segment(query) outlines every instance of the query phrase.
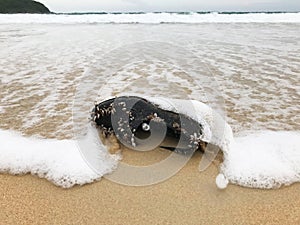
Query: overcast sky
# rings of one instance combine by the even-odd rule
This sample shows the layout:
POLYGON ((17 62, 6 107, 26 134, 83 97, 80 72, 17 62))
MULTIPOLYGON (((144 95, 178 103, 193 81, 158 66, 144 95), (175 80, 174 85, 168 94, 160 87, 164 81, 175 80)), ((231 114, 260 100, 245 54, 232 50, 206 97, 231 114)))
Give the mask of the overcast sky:
POLYGON ((36 0, 45 4, 52 12, 97 12, 101 11, 114 12, 143 11, 143 12, 160 11, 300 11, 300 0, 36 0))

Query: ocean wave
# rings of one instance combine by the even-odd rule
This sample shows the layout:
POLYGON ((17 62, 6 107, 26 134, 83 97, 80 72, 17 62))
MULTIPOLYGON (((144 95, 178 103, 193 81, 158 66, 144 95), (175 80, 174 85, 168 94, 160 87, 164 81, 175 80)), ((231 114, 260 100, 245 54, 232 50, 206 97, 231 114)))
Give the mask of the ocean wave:
MULTIPOLYGON (((214 137, 209 142, 219 146, 223 152, 225 161, 221 164, 220 173, 217 180, 217 185, 222 188, 227 187, 227 182, 253 188, 262 188, 266 189, 277 188, 283 185, 289 185, 296 182, 300 182, 300 133, 297 131, 255 131, 233 138, 232 130, 225 120, 219 118, 211 108, 200 102, 157 98, 150 98, 151 101, 167 109, 174 111, 171 105, 175 104, 179 112, 183 112, 188 115, 197 115, 202 122, 203 118, 209 126, 208 131, 212 131, 214 137), (188 110, 186 103, 193 105, 194 110, 188 110), (220 177, 225 180, 226 185, 221 185, 223 181, 220 182, 220 177)), ((9 131, 0 131, 0 141, 3 144, 0 149, 0 172, 7 172, 13 174, 18 174, 31 173, 47 179, 57 185, 66 188, 72 187, 77 184, 82 185, 86 183, 90 183, 113 171, 116 168, 120 155, 110 155, 104 146, 100 141, 96 129, 89 124, 86 135, 77 141, 73 140, 54 140, 26 138, 9 131)))
POLYGON ((73 140, 40 139, 31 137, 25 137, 15 132, 4 130, 0 130, 0 140, 2 144, 0 148, 0 172, 18 175, 29 173, 48 180, 52 182, 56 185, 65 188, 69 188, 75 185, 81 185, 99 180, 102 176, 113 171, 117 164, 118 156, 110 155, 101 143, 97 135, 97 131, 89 126, 86 136, 81 139, 73 140), (87 147, 90 154, 94 154, 93 159, 97 161, 97 167, 91 167, 90 165, 82 155, 82 144, 86 149, 87 147))
POLYGON ((283 185, 289 185, 296 182, 300 182, 300 133, 297 131, 252 131, 235 138, 235 139, 228 151, 224 152, 224 161, 221 167, 221 171, 230 182, 236 184, 247 187, 254 188, 272 189, 281 187, 283 185))
POLYGON ((126 24, 138 23, 145 24, 177 23, 195 24, 200 23, 300 23, 300 13, 266 12, 262 13, 230 12, 188 12, 168 13, 164 12, 144 13, 108 13, 102 12, 100 13, 84 13, 56 14, 4 14, 0 15, 0 24, 78 24, 103 24, 107 23, 126 24))

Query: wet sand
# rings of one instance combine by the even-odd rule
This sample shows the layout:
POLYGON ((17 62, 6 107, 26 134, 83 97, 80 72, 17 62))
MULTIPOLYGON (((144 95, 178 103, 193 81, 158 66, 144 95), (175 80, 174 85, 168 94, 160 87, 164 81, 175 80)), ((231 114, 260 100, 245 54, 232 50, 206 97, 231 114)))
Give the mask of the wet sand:
POLYGON ((184 168, 177 174, 165 182, 147 187, 133 187, 116 184, 104 178, 98 182, 82 186, 77 186, 71 189, 62 189, 45 180, 29 175, 22 176, 0 175, 0 187, 1 191, 0 200, 0 224, 300 224, 300 184, 296 184, 276 190, 263 190, 243 188, 232 184, 225 190, 218 190, 214 180, 218 172, 218 163, 213 164, 203 173, 198 172, 198 167, 201 154, 197 152, 184 168))

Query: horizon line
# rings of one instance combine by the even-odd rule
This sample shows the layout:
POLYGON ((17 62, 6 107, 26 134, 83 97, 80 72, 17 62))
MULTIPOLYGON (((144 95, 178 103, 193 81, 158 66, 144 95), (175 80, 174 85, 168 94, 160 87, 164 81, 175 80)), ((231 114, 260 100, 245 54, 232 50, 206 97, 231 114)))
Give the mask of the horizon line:
POLYGON ((290 11, 292 10, 286 10, 280 11, 278 10, 274 11, 268 10, 264 10, 258 11, 260 10, 246 11, 232 11, 228 10, 222 11, 210 10, 212 11, 206 10, 208 11, 129 11, 125 12, 117 11, 83 11, 63 12, 50 12, 53 14, 137 14, 158 13, 156 14, 163 13, 178 13, 187 14, 192 13, 207 14, 211 13, 230 14, 240 14, 259 13, 265 13, 269 14, 276 13, 300 13, 300 10, 290 11))

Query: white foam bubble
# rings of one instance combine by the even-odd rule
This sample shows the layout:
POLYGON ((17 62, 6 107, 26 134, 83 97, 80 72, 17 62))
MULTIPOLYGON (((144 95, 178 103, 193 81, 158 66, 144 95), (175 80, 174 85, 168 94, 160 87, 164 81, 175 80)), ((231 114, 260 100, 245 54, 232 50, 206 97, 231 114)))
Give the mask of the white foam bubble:
POLYGON ((90 153, 93 152, 92 149, 98 149, 94 153, 93 159, 97 161, 98 165, 97 168, 92 168, 79 148, 77 140, 60 140, 40 139, 23 137, 19 134, 11 131, 0 130, 0 140, 1 144, 0 151, 0 172, 6 172, 12 174, 21 174, 30 173, 46 179, 61 187, 68 188, 77 184, 81 185, 98 180, 105 174, 112 172, 117 163, 117 157, 112 156, 107 153, 106 149, 101 147, 101 143, 96 141, 100 139, 95 137, 95 130, 91 127, 90 127, 87 134, 83 139, 81 143, 87 144, 79 147, 82 147, 88 148, 90 153))
POLYGON ((221 167, 221 171, 231 183, 233 183, 248 187, 269 189, 270 188, 277 188, 283 185, 289 185, 296 182, 300 182, 300 132, 296 131, 257 131, 257 132, 241 136, 235 138, 235 142, 231 145, 229 150, 224 152, 224 161, 221 167))
POLYGON ((81 15, 45 14, 22 14, 4 15, 0 15, 0 24, 18 23, 25 24, 54 24, 58 23, 67 24, 83 24, 106 23, 141 23, 148 24, 171 23, 193 23, 191 24, 200 23, 248 23, 252 22, 259 23, 272 23, 276 22, 293 23, 300 23, 300 13, 258 13, 236 14, 228 14, 210 13, 206 14, 192 13, 187 14, 167 13, 145 13, 143 14, 85 14, 81 15))

